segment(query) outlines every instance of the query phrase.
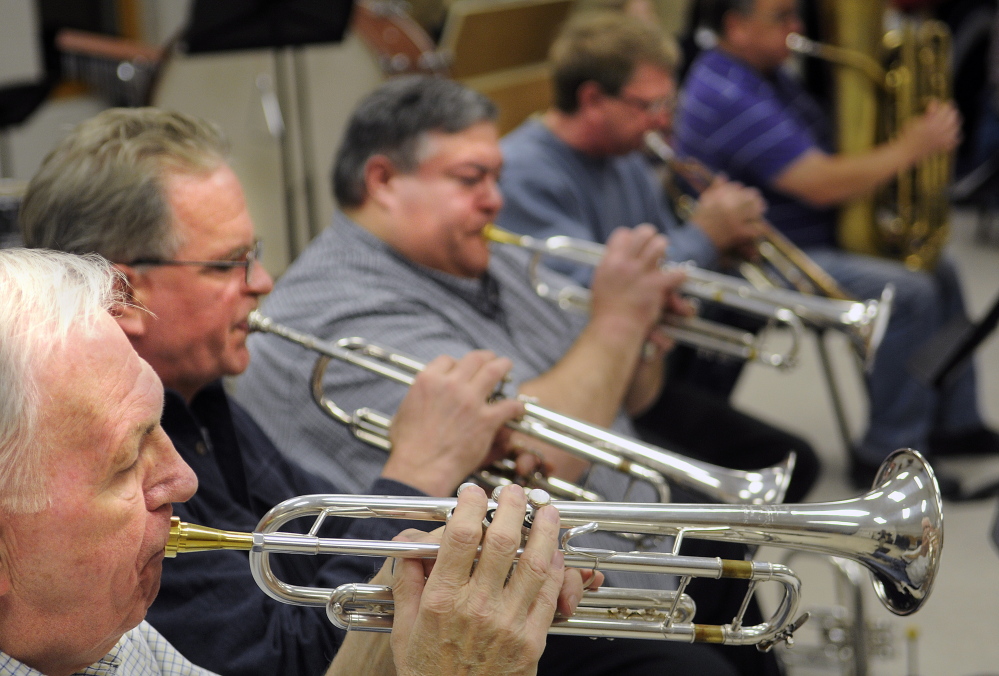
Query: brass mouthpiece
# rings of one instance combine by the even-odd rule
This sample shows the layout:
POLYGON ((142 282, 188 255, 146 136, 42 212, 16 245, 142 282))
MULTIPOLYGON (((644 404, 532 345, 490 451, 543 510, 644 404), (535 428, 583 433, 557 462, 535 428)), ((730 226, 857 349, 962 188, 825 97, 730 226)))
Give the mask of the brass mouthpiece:
POLYGON ((521 236, 502 229, 494 224, 490 223, 483 228, 481 235, 487 240, 499 243, 517 245, 521 244, 521 236))
POLYGON ((179 553, 224 549, 237 550, 250 550, 253 545, 253 536, 249 533, 234 532, 205 527, 181 521, 179 517, 172 517, 168 541, 165 547, 165 557, 172 558, 179 553))

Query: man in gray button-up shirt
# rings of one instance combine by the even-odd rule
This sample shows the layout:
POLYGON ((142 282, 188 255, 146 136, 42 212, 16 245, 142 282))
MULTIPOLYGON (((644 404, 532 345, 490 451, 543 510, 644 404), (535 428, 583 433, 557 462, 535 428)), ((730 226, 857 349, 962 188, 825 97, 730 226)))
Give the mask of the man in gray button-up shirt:
MULTIPOLYGON (((514 361, 508 392, 533 396, 545 407, 630 435, 630 417, 652 402, 661 385, 663 353, 671 344, 659 328, 663 313, 689 311, 676 294, 682 279, 659 268, 667 242, 649 226, 617 231, 608 242, 606 255, 594 274, 590 318, 571 317, 536 295, 527 278, 528 256, 521 251, 485 242, 482 228, 494 220, 503 202, 496 183, 502 163, 493 105, 481 95, 443 78, 395 78, 368 97, 353 114, 335 163, 333 181, 341 211, 278 282, 262 310, 278 322, 331 341, 356 335, 427 361, 442 354, 456 358, 474 349, 487 348, 514 361)), ((351 432, 324 416, 311 401, 309 382, 315 355, 271 335, 250 337, 251 367, 238 381, 237 398, 250 409, 279 447, 307 468, 360 491, 385 461, 385 453, 351 437, 351 432)), ((643 641, 592 642, 572 637, 551 637, 538 673, 639 674, 668 662, 672 673, 735 674, 727 658, 699 646, 643 641)), ((400 385, 353 366, 333 363, 325 374, 325 393, 346 411, 369 406, 391 415, 406 391, 400 385)), ((588 485, 611 500, 626 499, 627 479, 607 469, 594 468, 588 485)), ((574 481, 589 469, 584 461, 548 447, 543 452, 556 475, 574 481)), ((619 586, 657 586, 647 575, 614 573, 607 580, 619 586)), ((586 544, 625 550, 634 545, 611 534, 597 534, 586 544)), ((543 281, 558 288, 570 280, 542 269, 543 281)), ((647 486, 636 486, 629 499, 656 499, 647 486)))

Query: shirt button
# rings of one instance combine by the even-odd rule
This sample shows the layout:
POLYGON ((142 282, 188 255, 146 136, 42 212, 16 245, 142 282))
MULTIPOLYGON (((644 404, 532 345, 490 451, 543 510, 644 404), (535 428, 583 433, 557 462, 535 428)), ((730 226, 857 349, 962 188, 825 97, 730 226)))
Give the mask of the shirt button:
POLYGON ((198 455, 202 456, 207 455, 208 451, 207 445, 202 441, 198 441, 195 445, 195 449, 198 455))

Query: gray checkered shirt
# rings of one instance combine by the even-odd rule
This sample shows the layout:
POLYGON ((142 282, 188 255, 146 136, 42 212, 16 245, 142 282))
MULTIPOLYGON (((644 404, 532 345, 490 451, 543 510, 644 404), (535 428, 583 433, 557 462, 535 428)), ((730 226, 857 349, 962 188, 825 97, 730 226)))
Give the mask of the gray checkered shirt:
MULTIPOLYGON (((123 635, 114 648, 102 660, 76 673, 88 676, 213 676, 212 672, 203 669, 193 664, 178 653, 176 649, 146 621, 123 635)), ((40 672, 0 652, 0 676, 43 676, 40 672)))
MULTIPOLYGON (((331 227, 318 236, 278 282, 263 306, 263 313, 280 323, 330 341, 355 335, 427 361, 444 353, 458 358, 473 349, 488 349, 513 360, 511 392, 521 383, 548 371, 569 349, 585 325, 585 318, 563 313, 534 292, 527 280, 528 253, 510 247, 494 245, 488 273, 480 279, 465 279, 420 266, 401 257, 380 240, 338 212, 331 227)), ((321 412, 311 399, 309 382, 315 355, 276 336, 257 334, 250 337, 251 365, 237 383, 236 399, 246 406, 281 450, 306 468, 351 491, 362 491, 380 473, 386 453, 354 438, 350 431, 321 412)), ((355 366, 333 361, 324 379, 325 393, 347 412, 366 406, 392 416, 406 392, 404 387, 355 366)), ((593 469, 589 484, 610 500, 624 499, 629 486, 624 476, 604 468, 593 469)), ((627 550, 631 546, 612 536, 598 536, 587 544, 627 550)), ((646 485, 635 485, 627 499, 652 501, 656 499, 646 485)), ((613 426, 622 433, 634 434, 630 421, 621 413, 613 426)), ((559 286, 570 282, 564 277, 546 271, 549 283, 559 286)), ((649 586, 637 575, 635 581, 619 586, 649 586)))

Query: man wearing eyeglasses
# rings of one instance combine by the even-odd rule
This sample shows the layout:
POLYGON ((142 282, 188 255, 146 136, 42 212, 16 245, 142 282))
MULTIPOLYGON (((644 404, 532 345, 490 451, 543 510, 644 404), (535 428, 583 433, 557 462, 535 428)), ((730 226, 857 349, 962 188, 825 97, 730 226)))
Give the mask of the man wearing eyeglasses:
MULTIPOLYGON (((961 121, 953 104, 931 100, 923 114, 913 117, 893 139, 860 153, 836 153, 828 115, 783 66, 790 55, 787 36, 802 29, 795 0, 712 0, 702 15, 707 27, 717 34, 718 46, 701 54, 689 69, 676 127, 680 151, 761 190, 769 203, 768 219, 856 298, 877 298, 888 282, 895 287, 894 311, 867 384, 870 401, 868 430, 850 454, 850 476, 857 488, 869 487, 883 458, 899 446, 940 454, 999 453, 999 435, 985 427, 979 410, 974 369, 968 369, 940 392, 924 385, 909 373, 909 361, 930 335, 964 313, 963 297, 955 265, 945 254, 933 271, 910 270, 899 261, 848 252, 839 246, 836 236, 838 208, 850 200, 866 196, 926 158, 953 150, 959 141, 961 121)), ((961 489, 957 478, 936 474, 945 497, 955 496, 961 489)))
MULTIPOLYGON (((505 203, 497 221, 502 227, 534 236, 566 235, 604 243, 614 228, 649 223, 670 237, 669 258, 680 261, 692 260, 701 267, 715 267, 723 255, 734 251, 751 254, 761 233, 759 220, 765 206, 757 192, 720 179, 705 192, 686 227, 679 227, 666 200, 663 189, 641 152, 647 132, 668 132, 677 94, 673 74, 679 51, 671 38, 643 20, 620 13, 602 12, 580 15, 562 30, 551 49, 553 104, 542 116, 530 119, 501 140, 505 161, 501 182, 505 203)), ((588 282, 588 272, 576 268, 564 269, 582 282, 588 282)))
MULTIPOLYGON (((244 372, 249 363, 247 316, 274 284, 258 261, 260 250, 238 178, 227 163, 227 144, 216 127, 190 116, 147 108, 107 110, 78 126, 49 155, 28 188, 20 213, 26 245, 82 253, 95 252, 114 262, 127 281, 128 303, 116 319, 138 354, 150 364, 166 388, 162 424, 173 443, 197 476, 200 486, 192 500, 173 508, 182 519, 226 530, 252 531, 265 512, 280 501, 303 494, 344 492, 284 458, 245 409, 229 399, 219 379, 244 372)), ((151 623, 193 662, 223 674, 321 673, 344 637, 320 611, 273 602, 256 588, 244 553, 222 552, 180 559, 165 566, 160 593, 148 616, 151 623)), ((488 401, 511 362, 480 350, 458 360, 446 357, 432 361, 414 384, 392 423, 393 450, 379 476, 366 484, 366 493, 448 496, 484 459, 501 424, 523 411, 516 400, 488 401)), ((272 564, 280 580, 322 587, 367 580, 378 566, 373 560, 348 557, 277 557, 272 564)), ((400 521, 336 520, 331 536, 387 540, 407 526, 400 521)), ((303 379, 287 385, 305 391, 309 384, 303 379)))
MULTIPOLYGON (((506 229, 541 238, 564 235, 605 244, 614 228, 649 223, 670 237, 669 258, 678 261, 691 260, 701 268, 716 268, 728 252, 749 253, 755 246, 764 205, 757 191, 720 179, 704 192, 689 222, 681 226, 674 216, 662 184, 641 152, 647 132, 669 131, 676 90, 672 72, 679 56, 675 41, 650 23, 622 13, 597 12, 580 15, 563 29, 551 47, 553 106, 540 117, 529 120, 501 140, 505 161, 500 183, 505 202, 496 222, 506 229)), ((800 502, 818 475, 818 459, 808 442, 736 410, 726 401, 742 366, 696 355, 682 348, 672 355, 665 390, 654 406, 639 420, 639 431, 651 441, 721 465, 742 469, 757 469, 778 463, 790 448, 799 456, 787 500, 800 502)), ((584 267, 552 261, 550 265, 586 284, 590 275, 584 267)))

